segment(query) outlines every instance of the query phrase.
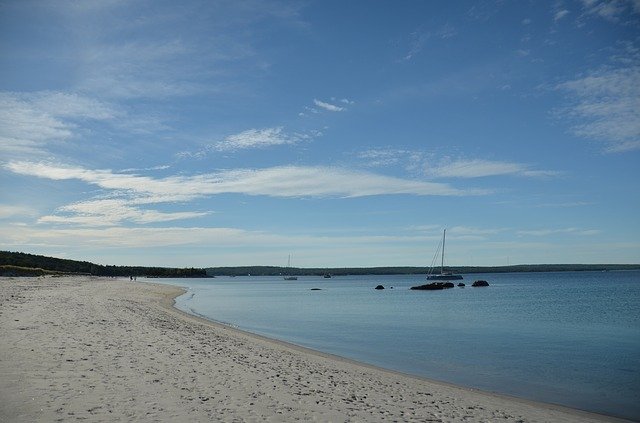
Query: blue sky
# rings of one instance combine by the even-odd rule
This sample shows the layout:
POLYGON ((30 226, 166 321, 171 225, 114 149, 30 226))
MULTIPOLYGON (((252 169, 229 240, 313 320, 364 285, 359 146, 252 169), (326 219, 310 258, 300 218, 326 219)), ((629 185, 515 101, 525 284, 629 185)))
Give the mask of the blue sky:
POLYGON ((640 263, 640 2, 636 0, 526 1, 303 1, 24 1, 0 1, 0 248, 108 264, 179 266, 285 265, 290 253, 294 267, 430 265, 443 228, 447 228, 447 262, 451 265, 499 265, 533 263, 640 263))

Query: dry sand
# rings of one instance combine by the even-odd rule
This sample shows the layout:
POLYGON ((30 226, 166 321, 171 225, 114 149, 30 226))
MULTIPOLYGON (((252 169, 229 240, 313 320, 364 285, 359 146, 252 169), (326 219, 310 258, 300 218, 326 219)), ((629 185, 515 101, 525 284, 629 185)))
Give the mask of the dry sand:
POLYGON ((412 377, 360 364, 259 337, 184 314, 172 307, 174 297, 183 291, 169 286, 100 278, 0 278, 0 422, 102 421, 342 421, 529 422, 571 422, 616 421, 610 418, 559 407, 510 398, 412 377))

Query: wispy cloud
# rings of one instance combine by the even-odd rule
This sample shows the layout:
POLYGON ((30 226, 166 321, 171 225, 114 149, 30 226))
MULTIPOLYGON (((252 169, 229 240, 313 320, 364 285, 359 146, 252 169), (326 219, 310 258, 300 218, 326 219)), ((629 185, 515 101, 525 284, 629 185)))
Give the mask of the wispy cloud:
POLYGON ((607 143, 606 152, 621 152, 640 149, 640 66, 637 62, 633 66, 615 69, 604 69, 590 74, 584 77, 558 84, 556 89, 570 93, 571 105, 557 112, 562 116, 567 116, 575 121, 571 131, 579 136, 607 143))
POLYGON ((412 60, 415 56, 421 52, 424 46, 430 37, 430 34, 419 30, 416 30, 410 34, 409 39, 409 51, 403 56, 402 61, 408 61, 412 60))
POLYGON ((256 129, 250 129, 227 137, 223 140, 213 145, 214 149, 220 151, 229 151, 256 148, 264 148, 277 145, 295 144, 308 137, 298 134, 286 134, 281 126, 272 128, 256 129))
POLYGON ((87 120, 102 121, 108 121, 119 115, 119 112, 109 105, 78 94, 44 91, 45 92, 26 93, 0 92, 0 151, 16 153, 23 152, 33 154, 41 153, 47 143, 69 139, 73 137, 80 123, 87 120))
POLYGON ((555 12, 554 17, 554 21, 558 22, 559 21, 565 17, 570 13, 569 10, 563 9, 555 12))
POLYGON ((174 176, 163 178, 117 173, 107 170, 92 170, 81 168, 23 161, 14 161, 4 167, 17 174, 34 176, 54 180, 79 180, 113 192, 135 194, 137 203, 146 202, 184 201, 198 197, 229 193, 278 197, 355 197, 396 194, 453 196, 486 194, 488 191, 468 190, 455 188, 447 184, 404 179, 365 172, 333 167, 322 167, 286 166, 261 169, 240 169, 190 176, 174 176))
POLYGON ((262 149, 275 146, 292 145, 306 141, 310 141, 322 135, 321 131, 314 130, 305 132, 286 132, 283 127, 271 127, 273 128, 251 129, 235 134, 230 135, 220 141, 214 142, 196 151, 184 151, 177 153, 177 157, 182 158, 201 158, 206 157, 211 151, 226 152, 233 152, 242 150, 257 149, 262 149))
POLYGON ((344 107, 336 105, 316 99, 314 99, 313 102, 315 105, 325 110, 333 112, 339 112, 344 111, 347 109, 344 107))
POLYGON ((601 234, 601 230, 591 229, 569 228, 562 228, 560 229, 549 229, 527 230, 521 230, 516 232, 517 235, 522 236, 546 236, 550 235, 563 234, 583 236, 589 236, 601 234))
POLYGON ((57 223, 74 224, 84 226, 111 226, 118 225, 124 222, 131 222, 141 224, 164 222, 202 217, 209 213, 203 212, 175 212, 169 213, 145 209, 131 205, 136 203, 136 200, 112 199, 102 199, 75 203, 70 205, 64 206, 58 209, 58 214, 44 216, 38 219, 38 223, 57 223))
POLYGON ((448 229, 447 233, 449 233, 458 236, 466 236, 483 237, 488 235, 492 235, 507 231, 507 228, 481 228, 462 226, 455 226, 448 229))
POLYGON ((23 206, 0 204, 0 219, 6 219, 15 217, 32 216, 36 214, 35 210, 29 207, 23 206))
POLYGON ((640 3, 636 0, 582 0, 582 4, 585 11, 588 15, 595 15, 610 21, 613 22, 617 22, 633 13, 640 13, 640 3))
POLYGON ((561 172, 544 170, 534 170, 528 165, 520 163, 511 162, 493 161, 478 159, 471 159, 469 160, 461 159, 452 161, 445 161, 439 165, 427 167, 426 171, 427 175, 437 178, 474 178, 494 176, 509 175, 532 177, 546 177, 557 176, 561 172))
POLYGON ((380 149, 371 149, 357 153, 357 157, 365 161, 367 166, 372 167, 385 167, 399 164, 404 162, 406 158, 410 153, 409 151, 401 149, 382 148, 380 149))

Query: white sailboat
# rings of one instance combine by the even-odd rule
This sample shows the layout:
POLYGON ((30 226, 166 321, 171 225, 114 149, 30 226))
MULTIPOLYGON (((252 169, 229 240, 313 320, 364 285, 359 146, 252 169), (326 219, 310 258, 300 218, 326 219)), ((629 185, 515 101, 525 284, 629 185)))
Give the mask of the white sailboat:
MULTIPOLYGON (((433 262, 431 267, 427 276, 427 280, 461 280, 463 279, 462 275, 456 274, 451 273, 453 272, 445 272, 444 267, 445 250, 446 234, 446 228, 443 232, 443 237, 441 245, 441 261, 439 269, 439 273, 434 273, 434 270, 438 271, 433 262)), ((434 257, 434 263, 436 259, 438 252, 440 248, 436 252, 436 257, 434 257)))
POLYGON ((289 253, 287 267, 287 272, 283 277, 284 280, 291 281, 299 279, 297 277, 297 276, 290 275, 291 263, 291 256, 289 253))

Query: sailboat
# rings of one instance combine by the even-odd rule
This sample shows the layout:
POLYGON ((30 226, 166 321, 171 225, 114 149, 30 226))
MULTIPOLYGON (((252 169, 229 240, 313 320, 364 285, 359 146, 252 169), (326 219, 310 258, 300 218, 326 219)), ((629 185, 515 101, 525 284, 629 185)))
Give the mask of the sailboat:
MULTIPOLYGON (((444 229, 443 233, 441 257, 441 263, 439 273, 433 273, 436 268, 432 265, 427 276, 427 280, 462 280, 463 278, 461 275, 450 272, 445 272, 444 267, 445 249, 446 233, 446 229, 444 229)), ((434 263, 438 253, 436 250, 436 257, 434 257, 434 263)))
MULTIPOLYGON (((284 280, 291 281, 299 279, 296 277, 298 276, 293 276, 289 274, 286 274, 283 278, 284 280)), ((291 265, 291 255, 289 254, 288 258, 287 269, 287 273, 290 273, 291 265)))

